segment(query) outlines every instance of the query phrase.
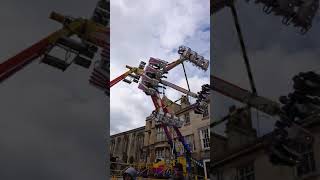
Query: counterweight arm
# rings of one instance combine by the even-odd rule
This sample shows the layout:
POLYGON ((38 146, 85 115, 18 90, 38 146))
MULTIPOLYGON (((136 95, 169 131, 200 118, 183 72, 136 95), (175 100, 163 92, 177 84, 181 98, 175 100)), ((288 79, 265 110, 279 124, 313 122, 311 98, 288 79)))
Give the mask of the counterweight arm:
MULTIPOLYGON (((30 47, 24 50, 18 54, 10 58, 4 62, 0 64, 0 83, 3 81, 8 78, 16 72, 20 70, 27 65, 40 56, 53 44, 61 37, 64 36, 70 36, 71 34, 70 30, 64 28, 62 29, 57 31, 53 33, 47 37, 36 43, 30 47)), ((70 26, 71 30, 75 30, 78 29, 80 24, 77 23, 70 26)))
POLYGON ((119 82, 125 79, 131 72, 131 70, 130 70, 126 72, 114 79, 110 82, 110 88, 119 82))
POLYGON ((270 100, 261 96, 254 95, 254 94, 249 91, 232 84, 221 79, 215 76, 211 76, 211 85, 213 90, 218 92, 226 96, 248 105, 267 114, 274 116, 279 114, 280 112, 280 105, 276 102, 270 100))
POLYGON ((77 19, 69 19, 66 17, 54 12, 50 14, 50 18, 61 23, 63 23, 64 27, 36 43, 30 47, 26 49, 2 63, 0 65, 0 83, 2 82, 18 71, 20 70, 42 55, 48 50, 53 47, 60 38, 65 37, 69 37, 75 34, 84 40, 86 40, 101 47, 107 48, 110 46, 107 42, 107 37, 109 33, 109 30, 99 24, 81 18, 77 19), (71 21, 67 23, 66 21, 71 21), (85 32, 82 31, 85 29, 85 32))
POLYGON ((20 70, 29 64, 34 60, 44 53, 49 46, 49 42, 47 38, 46 38, 26 49, 20 53, 0 64, 0 83, 2 82, 18 71, 20 70))

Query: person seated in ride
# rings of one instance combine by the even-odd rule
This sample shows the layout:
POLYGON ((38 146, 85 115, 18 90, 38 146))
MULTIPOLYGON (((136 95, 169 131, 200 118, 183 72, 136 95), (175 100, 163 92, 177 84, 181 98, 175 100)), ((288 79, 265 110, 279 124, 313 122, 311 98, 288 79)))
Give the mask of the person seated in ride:
POLYGON ((126 170, 123 174, 123 179, 126 180, 136 180, 137 175, 137 171, 132 167, 130 167, 127 169, 126 170))

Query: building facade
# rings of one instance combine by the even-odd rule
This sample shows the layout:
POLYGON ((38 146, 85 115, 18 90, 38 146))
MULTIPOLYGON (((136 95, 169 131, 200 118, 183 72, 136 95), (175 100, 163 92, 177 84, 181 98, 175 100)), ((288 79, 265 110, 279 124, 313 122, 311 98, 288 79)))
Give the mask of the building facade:
MULTIPOLYGON (((173 154, 164 131, 162 127, 150 116, 146 118, 146 125, 139 128, 117 134, 111 136, 111 155, 120 159, 124 162, 129 163, 131 156, 134 162, 152 163, 156 161, 156 159, 162 159, 169 160, 173 158, 173 154), (130 144, 131 141, 131 146, 127 146, 128 142, 130 144), (134 142, 138 144, 133 145, 134 142)), ((194 163, 195 170, 198 174, 207 175, 207 169, 209 168, 210 158, 210 130, 209 126, 210 122, 209 115, 209 107, 202 116, 191 111, 179 115, 179 117, 185 121, 184 125, 180 129, 181 133, 191 148, 192 152, 192 158, 203 164, 204 162, 205 168, 199 167, 194 163)), ((191 104, 186 96, 182 96, 180 104, 173 103, 164 96, 164 102, 169 105, 168 107, 170 112, 176 112, 191 104)), ((175 133, 171 127, 169 130, 174 140, 177 151, 182 154, 184 151, 182 144, 178 141, 175 133)))
POLYGON ((116 157, 120 162, 127 163, 139 162, 142 160, 143 156, 142 157, 143 149, 144 135, 145 127, 141 127, 135 129, 117 134, 111 136, 110 145, 110 154, 112 157, 116 157))
POLYGON ((278 180, 320 180, 320 118, 304 123, 305 128, 310 131, 315 139, 313 145, 301 147, 298 149, 303 156, 303 161, 299 165, 291 167, 287 166, 275 165, 270 162, 269 157, 266 152, 266 142, 270 134, 267 134, 261 137, 257 137, 253 128, 251 127, 250 116, 243 114, 238 116, 238 118, 242 118, 242 124, 238 124, 231 120, 227 123, 226 130, 226 136, 222 136, 217 134, 211 133, 212 138, 211 141, 214 142, 214 151, 211 152, 211 156, 213 160, 211 164, 212 171, 210 177, 215 180, 267 180, 271 179, 278 180))

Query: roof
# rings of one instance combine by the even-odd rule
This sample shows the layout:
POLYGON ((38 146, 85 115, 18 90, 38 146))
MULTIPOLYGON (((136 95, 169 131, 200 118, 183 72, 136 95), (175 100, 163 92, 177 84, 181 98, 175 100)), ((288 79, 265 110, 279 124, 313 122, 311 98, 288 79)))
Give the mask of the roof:
POLYGON ((140 127, 126 131, 109 136, 111 137, 111 138, 119 136, 126 134, 127 134, 139 131, 144 131, 145 130, 145 126, 141 126, 143 127, 140 127))
POLYGON ((171 106, 175 106, 173 105, 180 107, 181 105, 176 102, 175 102, 170 99, 165 95, 162 97, 163 102, 164 100, 165 105, 169 105, 167 107, 169 108, 171 106))
POLYGON ((227 140, 227 137, 221 135, 216 133, 212 133, 212 136, 223 140, 227 140))
POLYGON ((222 165, 235 159, 242 156, 257 150, 263 148, 265 144, 264 144, 268 138, 269 137, 271 136, 271 133, 269 133, 265 135, 256 139, 255 141, 249 144, 244 145, 238 148, 236 148, 230 151, 226 151, 223 155, 215 160, 214 159, 213 167, 216 167, 222 165))
MULTIPOLYGON (((251 143, 232 150, 231 151, 227 151, 220 157, 215 160, 214 159, 213 166, 214 168, 220 166, 233 160, 237 158, 248 154, 253 152, 257 150, 260 150, 264 148, 268 139, 269 139, 272 134, 272 132, 268 133, 263 136, 256 139, 256 140, 251 143)), ((310 128, 315 127, 315 125, 319 125, 320 123, 320 119, 316 118, 312 119, 308 119, 308 121, 304 121, 303 127, 310 128)), ((214 134, 215 137, 222 138, 226 140, 227 140, 227 138, 223 136, 216 134, 214 134)))

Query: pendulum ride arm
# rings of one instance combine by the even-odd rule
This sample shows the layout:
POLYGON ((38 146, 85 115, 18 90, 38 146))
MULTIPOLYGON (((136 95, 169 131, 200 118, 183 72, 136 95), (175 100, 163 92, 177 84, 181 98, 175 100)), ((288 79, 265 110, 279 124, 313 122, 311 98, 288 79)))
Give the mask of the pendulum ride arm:
POLYGON ((129 70, 121 75, 117 77, 110 82, 110 88, 114 85, 123 80, 130 75, 135 74, 138 76, 142 75, 143 73, 143 69, 138 68, 129 66, 127 64, 126 68, 130 69, 129 70))
POLYGON ((109 80, 110 82, 108 67, 109 69, 109 49, 107 48, 103 48, 101 55, 101 60, 98 66, 94 68, 89 80, 89 82, 92 86, 93 85, 103 91, 105 91, 109 96, 110 91, 109 84, 109 80))
POLYGON ((197 94, 189 91, 174 84, 164 80, 161 80, 160 83, 164 84, 162 85, 168 86, 176 90, 188 95, 192 97, 197 98, 197 94))
POLYGON ((168 128, 168 126, 163 123, 161 125, 164 130, 165 133, 168 140, 168 142, 173 151, 173 152, 175 159, 177 158, 178 154, 174 146, 174 143, 170 135, 168 128))
POLYGON ((192 104, 182 109, 177 111, 176 113, 175 111, 175 115, 178 116, 182 114, 184 114, 195 109, 197 106, 196 104, 192 104))
MULTIPOLYGON (((174 126, 173 127, 177 135, 179 141, 182 143, 185 150, 186 159, 188 164, 187 172, 191 172, 191 152, 190 148, 186 142, 185 141, 178 127, 174 126)), ((153 97, 152 95, 152 99, 156 108, 158 107, 159 108, 155 110, 158 111, 160 110, 160 107, 164 112, 165 113, 169 113, 168 109, 164 105, 163 101, 159 99, 159 97, 158 95, 154 95, 153 97), (158 101, 159 100, 161 101, 158 101)), ((162 126, 167 137, 168 141, 168 142, 173 150, 175 157, 176 159, 177 157, 177 153, 175 147, 174 149, 174 144, 166 125, 163 123, 162 122, 162 126)))
MULTIPOLYGON (((163 110, 164 113, 168 113, 168 109, 165 107, 164 106, 163 101, 159 99, 159 94, 155 94, 157 95, 152 95, 151 97, 157 112, 160 112, 158 111, 163 110)), ((166 124, 162 123, 161 122, 161 127, 163 128, 167 138, 169 144, 173 151, 174 156, 176 159, 178 155, 176 149, 174 147, 174 143, 172 138, 169 132, 168 127, 166 124)))
MULTIPOLYGON (((211 76, 211 85, 213 90, 238 101, 265 113, 272 116, 277 116, 281 118, 275 124, 275 128, 270 139, 268 143, 268 152, 277 159, 279 159, 274 161, 280 161, 285 164, 290 166, 294 165, 301 160, 301 154, 297 151, 296 146, 292 146, 292 143, 288 142, 294 142, 306 144, 312 143, 314 141, 313 134, 307 130, 299 123, 289 118, 287 113, 282 111, 279 104, 268 99, 257 95, 239 87, 214 76, 211 76)), ((218 121, 212 123, 210 126, 212 128, 217 125, 228 119, 232 116, 246 109, 247 108, 242 108, 235 111, 218 121)), ((307 122, 309 117, 314 118, 313 117, 313 113, 303 121, 307 122)), ((315 110, 314 114, 319 114, 315 110)))
MULTIPOLYGON (((159 111, 161 107, 161 103, 157 102, 159 101, 159 99, 156 95, 152 95, 154 96, 151 96, 151 98, 157 112, 159 111)), ((165 107, 164 112, 166 109, 165 107)))
POLYGON ((91 18, 91 20, 97 23, 103 25, 98 27, 97 28, 94 33, 87 34, 87 39, 89 39, 89 41, 94 43, 103 48, 101 54, 101 59, 98 63, 94 68, 89 80, 89 83, 99 89, 105 92, 107 96, 110 96, 110 60, 110 27, 109 29, 110 21, 109 23, 110 15, 110 11, 109 0, 100 0, 97 4, 97 6, 91 18))
POLYGON ((100 25, 95 23, 81 18, 73 20, 67 24, 65 23, 68 19, 64 16, 54 12, 50 14, 50 18, 54 20, 64 24, 63 28, 55 32, 16 55, 10 58, 4 62, 0 64, 0 83, 2 82, 18 71, 20 70, 33 61, 42 55, 48 50, 55 45, 56 42, 62 37, 68 37, 75 34, 79 36, 83 39, 98 45, 99 46, 107 46, 106 41, 102 39, 107 36, 107 31, 103 29, 100 25), (83 29, 87 29, 84 35, 83 33, 83 29))
POLYGON ((185 60, 183 59, 179 59, 175 61, 174 61, 166 66, 165 69, 166 73, 167 72, 171 70, 177 66, 185 60))
POLYGON ((129 71, 128 71, 117 77, 110 82, 110 88, 114 85, 123 80, 130 74, 132 73, 130 69, 129 71))
POLYGON ((72 31, 76 31, 81 27, 81 23, 77 22, 74 22, 67 27, 69 28, 64 28, 53 33, 47 37, 36 43, 30 47, 24 50, 11 58, 0 64, 0 82, 1 82, 8 78, 16 72, 20 70, 24 67, 43 54, 49 47, 50 49, 50 45, 55 43, 60 37, 64 36, 68 36, 72 35, 72 31))
POLYGON ((49 48, 49 43, 50 45, 48 38, 46 38, 26 49, 20 53, 0 64, 0 83, 11 76, 12 75, 23 68, 41 55, 49 48))
POLYGON ((179 59, 169 64, 164 61, 158 59, 152 58, 149 61, 149 65, 144 72, 144 67, 145 63, 140 64, 139 68, 134 68, 127 66, 130 70, 123 74, 118 77, 110 82, 110 87, 123 80, 128 76, 136 77, 135 82, 142 76, 142 80, 139 85, 139 88, 143 90, 146 94, 151 96, 152 101, 155 107, 155 115, 158 116, 167 138, 168 142, 172 149, 176 159, 178 155, 174 146, 174 143, 169 131, 167 130, 168 125, 173 127, 177 135, 179 141, 183 144, 185 151, 186 158, 188 165, 188 173, 191 169, 191 153, 190 149, 188 145, 185 141, 178 127, 180 122, 173 122, 173 125, 171 122, 175 120, 174 114, 170 114, 169 110, 161 98, 157 89, 159 83, 165 86, 168 86, 176 90, 196 98, 198 97, 198 95, 165 80, 160 79, 164 77, 163 75, 177 66, 184 61, 187 60, 194 64, 196 66, 203 70, 207 70, 209 63, 210 62, 190 49, 184 46, 180 46, 178 53, 181 55, 179 59), (160 116, 168 116, 164 118, 160 116), (142 69, 141 64, 143 67, 142 69))
POLYGON ((180 131, 178 127, 175 126, 173 127, 177 135, 179 141, 182 143, 185 150, 185 154, 188 165, 188 172, 191 172, 191 151, 189 146, 185 141, 185 140, 180 131))
MULTIPOLYGON (((135 72, 140 75, 143 74, 143 70, 137 71, 137 68, 132 68, 128 66, 126 67, 130 69, 130 70, 124 73, 116 78, 110 82, 110 88, 114 85, 123 80, 132 73, 135 72)), ((152 101, 155 107, 155 111, 158 112, 162 110, 165 113, 169 113, 168 109, 165 107, 163 102, 160 98, 159 94, 158 93, 156 94, 151 96, 152 101)), ((175 158, 177 157, 177 153, 175 147, 174 149, 174 144, 169 132, 167 124, 161 123, 161 127, 163 128, 167 138, 170 146, 173 150, 173 152, 175 156, 175 158)))
MULTIPOLYGON (((169 64, 168 63, 164 69, 163 68, 164 73, 168 72, 169 71, 177 66, 181 63, 183 63, 183 61, 188 60, 192 63, 198 67, 203 70, 206 70, 208 67, 209 61, 204 59, 202 56, 200 56, 189 48, 182 46, 179 49, 178 53, 182 56, 177 60, 169 64)), ((188 172, 191 172, 191 153, 190 149, 188 145, 185 141, 178 127, 177 126, 173 126, 174 129, 178 137, 178 139, 183 145, 185 150, 185 154, 188 165, 188 172)), ((176 90, 196 98, 198 97, 198 95, 178 86, 174 84, 164 80, 160 80, 160 83, 166 86, 168 86, 176 90)), ((154 102, 160 102, 156 100, 159 96, 157 95, 156 97, 152 97, 154 103, 156 108, 160 106, 161 107, 163 107, 164 112, 167 113, 167 107, 164 106, 163 101, 161 104, 157 104, 154 102)), ((170 135, 169 135, 167 131, 166 134, 170 145, 172 140, 170 135)), ((190 108, 186 111, 189 111, 189 109, 193 109, 197 106, 195 105, 188 107, 190 108)), ((172 143, 171 147, 174 148, 172 143)))
POLYGON ((270 115, 274 116, 279 114, 280 112, 280 105, 276 102, 270 100, 264 97, 255 95, 249 91, 223 80, 215 76, 211 76, 211 83, 212 87, 211 88, 215 91, 220 93, 226 96, 248 105, 258 110, 270 115))
MULTIPOLYGON (((278 1, 270 0, 262 0, 258 1, 253 2, 258 5, 263 4, 263 10, 267 15, 272 13, 276 16, 282 17, 282 23, 287 26, 291 24, 296 27, 300 28, 301 34, 305 34, 311 27, 317 12, 319 8, 319 0, 298 1, 292 0, 276 0, 278 1)), ((216 13, 222 9, 229 6, 229 7, 234 8, 232 7, 235 2, 234 0, 211 0, 210 5, 210 14, 212 15, 216 13)), ((250 0, 246 0, 247 3, 250 0)))

